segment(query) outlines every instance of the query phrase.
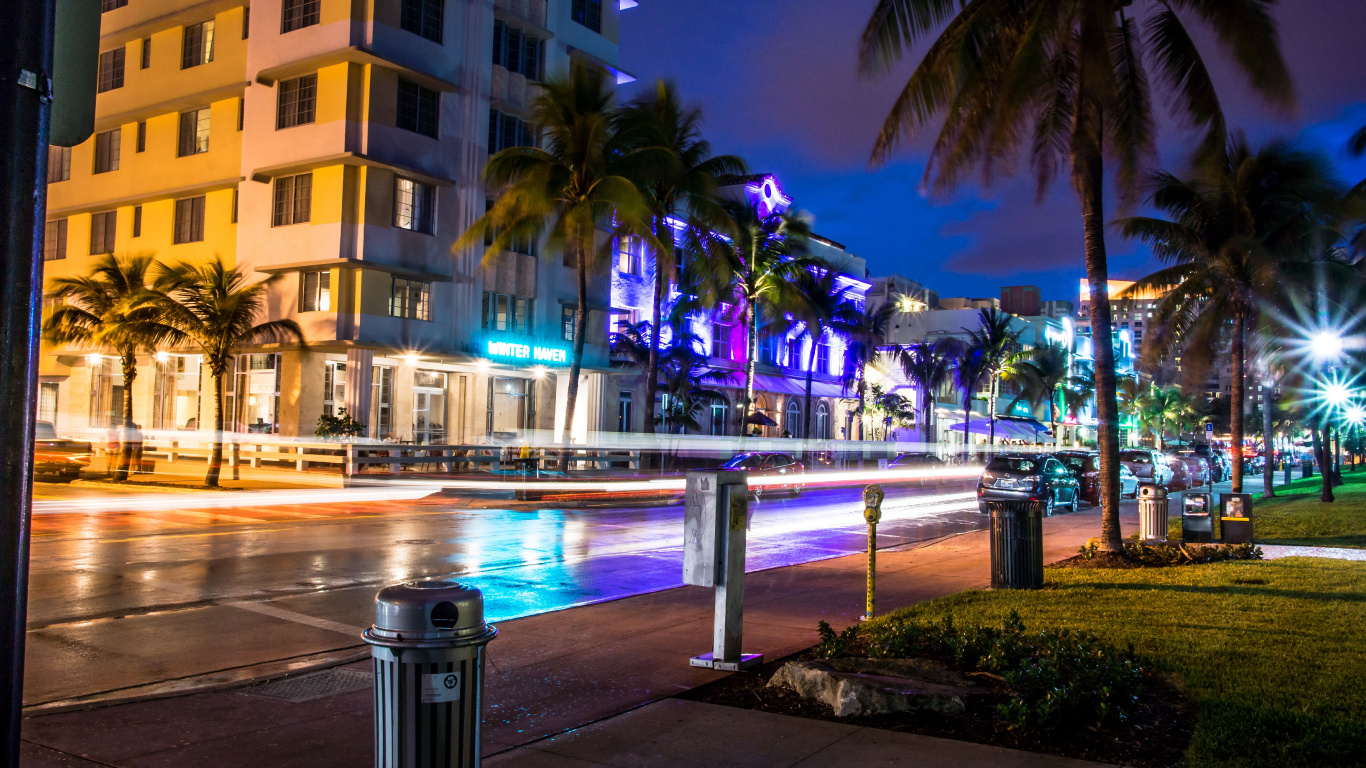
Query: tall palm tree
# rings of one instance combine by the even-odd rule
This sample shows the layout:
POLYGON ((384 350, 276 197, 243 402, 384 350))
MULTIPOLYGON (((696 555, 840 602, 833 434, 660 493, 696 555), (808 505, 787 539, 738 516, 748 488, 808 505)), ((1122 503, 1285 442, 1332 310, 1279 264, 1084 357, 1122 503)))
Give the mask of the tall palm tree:
POLYGON ((979 327, 975 329, 963 329, 968 335, 967 344, 979 352, 989 386, 988 407, 989 431, 989 445, 994 449, 997 394, 999 377, 1007 367, 1017 362, 1016 355, 1019 351, 1018 340, 1022 330, 1011 330, 1014 315, 993 308, 979 310, 979 327))
POLYGON ((204 264, 179 263, 161 267, 155 282, 156 288, 165 294, 160 303, 162 321, 175 330, 177 340, 199 346, 213 381, 214 421, 214 442, 204 485, 218 486, 222 466, 224 418, 223 405, 224 379, 236 351, 245 346, 268 343, 303 342, 303 331, 295 321, 288 319, 257 322, 267 312, 271 287, 283 278, 277 274, 249 284, 247 273, 237 268, 227 268, 220 258, 204 264))
POLYGON ((90 349, 111 351, 120 360, 124 390, 120 455, 112 474, 114 481, 125 481, 130 469, 133 447, 128 437, 134 425, 132 387, 137 376, 136 357, 139 351, 153 352, 157 346, 170 340, 175 331, 160 321, 158 293, 149 287, 150 274, 154 261, 151 256, 139 255, 120 259, 111 254, 102 257, 94 265, 89 276, 54 278, 52 297, 60 301, 44 323, 43 334, 47 341, 57 344, 72 344, 90 349))
POLYGON ((855 387, 858 400, 859 431, 858 440, 864 440, 863 416, 867 399, 866 370, 881 356, 891 318, 897 309, 893 303, 885 303, 875 307, 865 305, 846 329, 847 338, 841 382, 843 390, 847 393, 851 387, 855 387))
MULTIPOLYGON (((1150 202, 1171 218, 1133 217, 1116 220, 1115 229, 1150 246, 1166 267, 1134 284, 1122 296, 1154 292, 1160 295, 1142 352, 1147 366, 1174 352, 1181 353, 1187 382, 1199 381, 1228 344, 1232 373, 1230 433, 1233 446, 1243 445, 1246 353, 1249 334, 1258 326, 1265 308, 1282 305, 1297 284, 1311 286, 1322 272, 1315 241, 1341 197, 1326 159, 1277 141, 1254 151, 1241 137, 1233 136, 1221 157, 1200 163, 1187 180, 1164 172, 1156 174, 1150 202)), ((1232 491, 1242 491, 1243 465, 1241 451, 1233 451, 1232 491)))
POLYGON ((897 359, 907 380, 915 387, 919 395, 923 442, 930 443, 932 439, 931 418, 934 410, 935 392, 949 378, 954 358, 954 341, 949 338, 933 341, 922 341, 900 347, 897 352, 897 359))
POLYGON ((1016 401, 1023 400, 1036 407, 1043 402, 1048 402, 1050 421, 1056 443, 1060 442, 1058 424, 1065 386, 1071 377, 1071 355, 1065 347, 1055 344, 1049 344, 1030 349, 1028 358, 1018 362, 1015 373, 1021 384, 1021 392, 1016 401))
MULTIPOLYGON (((1277 106, 1290 106, 1292 85, 1280 52, 1274 21, 1264 1, 1212 2, 1201 0, 1023 0, 1008 2, 924 0, 878 0, 862 38, 859 68, 866 73, 887 71, 921 38, 941 29, 895 102, 873 149, 873 163, 885 162, 903 137, 912 137, 942 113, 945 117, 925 172, 939 191, 951 189, 976 165, 988 180, 997 172, 1010 172, 1026 143, 1040 195, 1066 166, 1081 204, 1093 338, 1106 339, 1113 334, 1104 237, 1106 162, 1117 165, 1115 182, 1123 200, 1135 198, 1144 165, 1155 152, 1156 119, 1146 62, 1156 64, 1158 82, 1169 95, 1165 101, 1179 120, 1208 129, 1206 146, 1216 147, 1225 134, 1223 111, 1199 49, 1183 24, 1183 14, 1199 17, 1257 90, 1277 106)), ((1120 551, 1116 377, 1113 350, 1104 343, 1095 345, 1102 550, 1120 551)))
POLYGON ((963 464, 969 463, 969 454, 971 418, 971 406, 973 401, 985 382, 989 380, 989 369, 983 351, 971 343, 963 343, 955 346, 955 354, 952 364, 952 372, 954 383, 963 399, 964 424, 963 464))
MULTIPOLYGON (((661 312, 678 264, 675 226, 681 222, 685 227, 727 231, 728 220, 715 197, 719 177, 747 172, 744 161, 735 155, 711 155, 711 145, 701 137, 701 109, 683 105, 674 84, 660 80, 654 93, 643 95, 630 103, 617 116, 618 131, 626 148, 636 150, 636 159, 628 173, 636 182, 650 212, 654 270, 651 323, 647 347, 646 371, 658 371, 662 327, 661 312)), ((656 397, 658 378, 646 376, 644 400, 652 410, 656 397)), ((646 419, 645 433, 653 433, 655 426, 652 419, 646 419)))
POLYGON ((809 350, 806 361, 804 435, 811 437, 813 379, 817 363, 820 345, 828 336, 848 338, 849 330, 857 324, 860 313, 849 293, 839 285, 843 275, 828 267, 799 270, 792 279, 790 286, 796 297, 789 310, 793 318, 802 324, 801 337, 809 341, 809 350))
MULTIPOLYGON (((1063 404, 1067 414, 1079 423, 1082 410, 1093 403, 1095 395, 1095 383, 1094 376, 1089 366, 1079 363, 1077 371, 1069 377, 1062 391, 1063 404)), ((1119 414, 1125 414, 1125 383, 1134 381, 1131 377, 1123 377, 1118 381, 1119 414)), ((1074 444, 1076 441, 1076 430, 1072 434, 1074 444)))
POLYGON ((547 251, 563 255, 565 263, 573 265, 576 275, 577 302, 573 348, 564 408, 562 469, 568 469, 570 458, 567 448, 571 441, 589 316, 588 277, 610 257, 612 239, 599 237, 600 228, 612 227, 614 237, 636 236, 657 252, 650 224, 650 211, 635 184, 624 174, 632 159, 614 131, 613 92, 605 74, 591 67, 572 66, 568 77, 552 77, 541 83, 532 105, 532 121, 542 132, 544 147, 511 147, 490 157, 484 170, 487 186, 498 195, 492 207, 457 240, 453 249, 460 252, 483 243, 490 233, 484 259, 495 259, 514 242, 537 238, 548 230, 547 251))

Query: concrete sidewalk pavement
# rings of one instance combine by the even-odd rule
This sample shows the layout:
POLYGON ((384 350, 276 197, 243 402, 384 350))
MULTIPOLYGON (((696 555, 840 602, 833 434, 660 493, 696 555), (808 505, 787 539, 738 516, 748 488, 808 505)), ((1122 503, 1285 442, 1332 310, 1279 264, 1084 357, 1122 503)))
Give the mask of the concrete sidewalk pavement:
MULTIPOLYGON (((653 704, 725 674, 688 666, 688 657, 710 649, 713 600, 711 589, 684 587, 505 622, 489 651, 483 750, 486 755, 506 753, 490 766, 593 765, 568 753, 550 757, 544 739, 591 725, 626 753, 644 755, 656 733, 633 725, 643 714, 614 717, 627 712, 664 712, 660 717, 675 717, 683 702, 653 704)), ((369 664, 362 662, 318 675, 323 695, 296 701, 265 696, 266 688, 253 687, 32 717, 25 720, 24 768, 111 766, 211 768, 222 766, 368 766, 373 763, 369 664)), ((841 628, 855 622, 863 607, 864 557, 857 555, 747 574, 744 648, 774 659, 814 645, 819 619, 841 628)), ((912 549, 879 551, 878 598, 883 611, 988 584, 988 536, 984 530, 912 549)), ((831 735, 830 742, 798 758, 773 737, 784 732, 769 719, 782 716, 727 709, 719 719, 748 727, 752 748, 733 760, 719 758, 703 724, 715 715, 692 717, 696 749, 659 761, 601 757, 608 764, 734 765, 781 766, 855 760, 870 743, 887 745, 890 733, 801 720, 796 730, 831 735)), ((1066 558, 1099 530, 1099 512, 1091 510, 1044 520, 1046 560, 1066 558)), ((987 746, 961 745, 970 752, 948 750, 940 760, 902 765, 977 765, 987 746)), ((1082 763, 1034 756, 990 759, 996 765, 1078 765, 1082 763)), ((1137 526, 1134 518, 1124 517, 1126 532, 1137 526)), ((684 709, 713 706, 688 703, 684 709)))

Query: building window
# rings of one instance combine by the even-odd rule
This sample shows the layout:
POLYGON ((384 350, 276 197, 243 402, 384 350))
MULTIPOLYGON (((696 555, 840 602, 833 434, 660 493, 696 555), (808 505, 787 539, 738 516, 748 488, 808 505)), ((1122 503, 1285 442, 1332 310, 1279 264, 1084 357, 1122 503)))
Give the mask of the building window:
POLYGON ((713 326, 711 350, 711 356, 719 358, 730 358, 730 350, 732 326, 719 320, 713 322, 713 326))
POLYGON ((821 340, 816 346, 816 358, 814 371, 821 373, 830 373, 830 345, 827 341, 821 340))
POLYGON ((628 391, 619 391, 618 408, 618 431, 624 433, 633 431, 633 393, 628 391))
POLYGON ((121 128, 117 128, 98 134, 95 137, 95 155, 93 173, 98 174, 118 170, 119 165, 121 138, 121 128))
POLYGON ((709 434, 715 436, 725 436, 728 417, 729 406, 725 399, 718 396, 710 406, 710 413, 709 434))
POLYGON ((396 127, 430 137, 438 138, 439 92, 400 78, 398 82, 398 95, 396 127))
POLYGON ((135 152, 138 153, 144 152, 146 148, 146 121, 137 123, 135 145, 135 152))
POLYGON ((207 152, 209 147, 210 129, 210 110, 208 106, 198 109, 180 113, 178 156, 183 157, 207 152))
POLYGON ((617 266, 619 273, 638 276, 642 274, 642 257, 643 243, 635 238, 619 238, 618 243, 618 251, 617 266))
POLYGON ((140 69, 149 69, 151 61, 151 37, 146 37, 141 39, 140 58, 140 69))
POLYGON ((401 28, 438 43, 442 43, 443 7, 443 0, 403 0, 401 8, 401 28))
POLYGON ((499 294, 485 291, 483 295, 481 318, 481 329, 510 332, 528 336, 532 331, 532 324, 531 320, 533 304, 532 299, 499 294))
POLYGON ((323 413, 330 416, 335 415, 339 407, 344 407, 345 399, 346 362, 325 361, 323 396, 323 413))
POLYGON ((69 180, 70 176, 71 157, 72 151, 70 147, 49 146, 47 182, 52 183, 69 180))
POLYGON ((392 277, 389 314, 394 317, 403 317, 430 322, 430 283, 428 282, 392 277))
POLYGON ((288 33, 306 27, 318 24, 320 20, 320 0, 284 0, 282 7, 282 18, 281 33, 288 33))
POLYGON ((394 199, 394 226, 400 228, 426 234, 433 234, 433 215, 435 191, 433 187, 407 178, 396 177, 394 199))
POLYGON ((277 177, 274 182, 272 226, 283 226, 310 222, 311 210, 311 189, 312 173, 306 173, 294 176, 277 177))
POLYGON ((175 217, 173 239, 174 244, 204 241, 204 228, 205 196, 199 196, 192 198, 180 199, 175 201, 175 217))
POLYGON ((277 130, 315 122, 317 74, 310 74, 289 80, 279 81, 277 104, 277 130))
POLYGON ((390 437, 392 432, 393 386, 394 367, 390 366, 377 366, 372 368, 372 423, 374 427, 370 437, 383 440, 390 437))
POLYGON ((213 61, 214 47, 214 32, 215 22, 211 20, 187 26, 184 29, 181 69, 186 69, 205 64, 213 61))
POLYGON ((237 101, 237 112, 236 131, 243 131, 244 123, 245 101, 244 97, 239 97, 237 101))
POLYGON ((116 222, 116 211, 108 211, 92 214, 90 238, 90 256, 110 254, 115 250, 116 222))
POLYGON ((785 424, 787 436, 796 438, 800 438, 802 430, 801 407, 799 403, 795 397, 790 397, 787 403, 785 420, 785 424))
POLYGON ((490 113, 488 146, 490 155, 511 147, 535 145, 535 130, 531 123, 515 116, 491 109, 490 113))
POLYGON ((142 221, 142 216, 143 210, 141 204, 133 207, 132 234, 130 235, 134 238, 141 237, 142 221))
POLYGON ((45 261, 66 259, 68 220, 63 218, 58 220, 47 221, 45 226, 44 257, 45 261))
POLYGON ((495 20, 493 44, 493 64, 502 66, 511 72, 522 74, 528 79, 537 80, 542 79, 544 59, 544 41, 535 36, 526 34, 520 29, 510 26, 499 20, 495 20))
POLYGON ((107 12, 124 7, 127 5, 128 0, 101 0, 101 13, 107 12))
POLYGON ((562 305, 561 332, 563 341, 571 342, 575 341, 576 331, 576 308, 562 305))
POLYGON ((243 8, 243 17, 241 31, 241 39, 246 41, 249 37, 250 13, 250 7, 248 6, 243 8))
POLYGON ((119 48, 99 54, 97 77, 97 93, 102 93, 115 89, 122 88, 124 84, 125 48, 120 46, 119 48))
POLYGON ((38 393, 38 401, 37 420, 55 425, 57 421, 59 384, 55 382, 44 382, 39 384, 38 393))
POLYGON ((299 312, 330 311, 330 270, 315 271, 302 272, 300 276, 300 291, 299 312))
POLYGON ((233 188, 232 193, 230 223, 234 224, 238 223, 239 188, 233 188))
POLYGON ((602 4, 601 0, 571 0, 571 19, 595 32, 601 32, 601 20, 602 4))

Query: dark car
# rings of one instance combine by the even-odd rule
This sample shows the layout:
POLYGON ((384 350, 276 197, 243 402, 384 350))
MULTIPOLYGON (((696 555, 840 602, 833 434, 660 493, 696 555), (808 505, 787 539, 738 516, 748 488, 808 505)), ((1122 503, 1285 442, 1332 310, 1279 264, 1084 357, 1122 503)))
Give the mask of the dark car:
MULTIPOLYGON (((1081 499, 1086 503, 1094 505, 1099 503, 1099 454, 1095 452, 1081 451, 1062 451, 1052 454, 1055 458, 1059 459, 1078 480, 1081 499)), ((1129 469, 1121 463, 1120 470, 1121 496, 1134 496, 1137 491, 1137 479, 1129 469)))
POLYGON ((1170 463, 1174 472, 1173 488, 1190 488, 1204 485, 1211 482, 1211 469, 1207 460, 1192 453, 1184 452, 1173 457, 1170 463))
POLYGON ((1209 470, 1211 482, 1218 483, 1230 474, 1231 466, 1225 451, 1217 449, 1212 450, 1209 443, 1196 443, 1193 448, 1193 454, 1206 460, 1209 470))
POLYGON ((783 482, 765 483, 753 489, 755 496, 761 496, 763 491, 772 491, 780 489, 790 490, 795 496, 800 493, 804 484, 805 466, 790 455, 782 453, 750 452, 736 455, 722 464, 721 468, 729 470, 747 470, 750 478, 765 477, 783 477, 783 482))
POLYGON ((78 478, 82 469, 89 465, 93 454, 92 446, 89 442, 69 440, 58 437, 52 424, 45 421, 37 421, 35 427, 34 462, 34 476, 54 475, 63 480, 70 481, 78 478))
POLYGON ((1050 515, 1061 505, 1077 511, 1080 501, 1080 483, 1059 459, 1046 455, 1002 454, 991 459, 980 477, 977 494, 980 512, 987 512, 986 503, 990 501, 1036 501, 1045 503, 1045 514, 1050 515))

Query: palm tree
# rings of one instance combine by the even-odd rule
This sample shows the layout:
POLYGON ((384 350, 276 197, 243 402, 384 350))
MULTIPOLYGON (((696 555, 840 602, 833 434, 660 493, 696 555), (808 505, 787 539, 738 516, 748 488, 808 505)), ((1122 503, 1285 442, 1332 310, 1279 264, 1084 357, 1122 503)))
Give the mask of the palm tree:
POLYGON ((882 353, 881 349, 885 341, 890 321, 897 308, 891 302, 874 307, 865 305, 846 329, 848 340, 845 351, 841 384, 846 394, 852 386, 856 388, 858 401, 859 431, 858 439, 863 441, 863 417, 867 395, 866 371, 882 353))
POLYGON ((1168 425, 1176 426, 1178 430, 1192 422, 1197 413, 1194 398, 1186 396, 1178 387, 1162 387, 1152 384, 1149 389, 1137 398, 1136 405, 1140 420, 1144 425, 1156 438, 1156 448, 1161 451, 1165 444, 1165 433, 1168 425))
POLYGON ((541 83, 532 105, 532 121, 542 131, 545 147, 511 147, 490 157, 484 171, 489 190, 499 193, 492 207, 457 240, 453 249, 461 252, 484 242, 487 234, 491 234, 484 259, 494 259, 514 242, 540 237, 548 228, 548 251, 560 253, 576 272, 577 302, 573 348, 565 405, 562 468, 567 470, 571 458, 567 449, 571 439, 588 325, 588 275, 610 256, 611 238, 600 248, 599 227, 613 226, 615 237, 639 236, 652 250, 659 251, 650 226, 650 211, 635 184, 624 175, 633 155, 624 151, 614 130, 612 104, 614 95, 604 73, 591 67, 573 66, 567 78, 552 77, 541 83))
MULTIPOLYGON (((1212 3, 1194 0, 1019 0, 1015 2, 920 0, 878 0, 862 38, 859 68, 866 73, 889 70, 918 39, 942 29, 896 100, 873 149, 873 163, 885 162, 903 137, 911 137, 942 113, 946 117, 927 164, 926 175, 941 192, 953 188, 973 166, 980 166, 987 181, 997 172, 1010 172, 1027 142, 1040 196, 1064 167, 1070 166, 1072 184, 1081 202, 1093 338, 1104 339, 1113 336, 1104 233, 1105 162, 1117 164, 1116 184, 1123 200, 1134 199, 1145 162, 1155 153, 1155 116, 1145 58, 1150 58, 1180 120, 1208 129, 1206 147, 1217 147, 1224 137, 1224 118, 1213 82, 1180 14, 1197 14, 1255 87, 1277 106, 1290 106, 1292 85, 1280 53, 1274 21, 1263 2, 1212 3), (1146 31, 1140 35, 1139 18, 1146 19, 1146 31)), ((1101 549, 1120 552, 1116 375, 1112 348, 1104 343, 1095 345, 1100 464, 1101 549)))
POLYGON ((979 327, 975 329, 963 329, 968 335, 968 345, 979 351, 989 385, 988 407, 989 429, 989 446, 994 447, 998 379, 1005 369, 1018 361, 1014 357, 1018 351, 1018 339, 1022 330, 1012 330, 1013 315, 992 308, 979 310, 979 327))
POLYGON ((971 404, 984 383, 989 379, 989 369, 983 351, 974 345, 969 343, 956 345, 953 363, 953 380, 963 399, 964 429, 963 464, 969 463, 969 453, 971 418, 971 404))
MULTIPOLYGON (((682 105, 674 84, 660 80, 653 94, 643 95, 625 107, 617 116, 618 131, 625 146, 637 150, 632 175, 651 213, 654 277, 651 317, 654 321, 648 333, 646 371, 658 371, 663 305, 678 262, 674 226, 681 220, 685 227, 709 230, 726 230, 727 218, 715 198, 718 178, 730 174, 745 174, 747 170, 744 161, 733 155, 711 156, 710 144, 702 138, 700 128, 702 117, 700 108, 682 105)), ((656 398, 658 378, 647 375, 644 398, 651 410, 656 398)), ((645 433, 654 433, 653 419, 646 419, 645 433)))
POLYGON ((923 443, 931 443, 931 418, 934 409, 935 391, 948 380, 955 354, 953 340, 943 339, 934 341, 922 341, 900 347, 897 351, 898 361, 906 378, 919 393, 923 443))
MULTIPOLYGON (((1095 395, 1095 381, 1091 368, 1083 362, 1078 362, 1077 371, 1069 377, 1062 391, 1063 402, 1066 413, 1079 423, 1082 410, 1093 403, 1095 395)), ((1126 383, 1134 382, 1131 377, 1121 377, 1118 388, 1119 414, 1127 414, 1126 405, 1126 383)), ((1075 429, 1072 434, 1074 444, 1077 434, 1075 429)))
MULTIPOLYGON (((1232 372, 1230 433, 1233 446, 1243 445, 1246 350, 1249 333, 1258 326, 1264 308, 1281 305, 1297 284, 1312 285, 1321 272, 1313 243, 1341 197, 1326 159, 1296 149, 1284 142, 1273 142, 1254 152, 1241 137, 1232 137, 1221 157, 1199 164, 1188 180, 1164 172, 1156 174, 1150 202, 1171 218, 1132 217, 1117 220, 1113 226, 1125 236, 1143 241, 1167 267, 1137 282, 1121 296, 1152 292, 1160 294, 1142 352, 1147 366, 1174 352, 1181 353, 1187 382, 1199 381, 1228 341, 1232 372)), ((1243 467, 1241 451, 1233 452, 1232 492, 1242 491, 1243 467)))
POLYGON ((1016 401, 1023 400, 1036 407, 1042 402, 1048 402, 1049 416, 1056 443, 1060 442, 1058 423, 1060 415, 1060 403, 1071 375, 1071 353, 1062 345, 1048 344, 1030 349, 1028 358, 1017 363, 1015 375, 1021 382, 1021 392, 1016 401))
POLYGON ((178 340, 198 346, 213 380, 214 420, 214 442, 205 481, 205 486, 218 487, 222 463, 224 422, 223 403, 224 377, 236 351, 244 346, 268 343, 303 342, 303 333, 298 324, 290 319, 257 322, 258 317, 266 313, 270 296, 269 289, 283 277, 278 274, 249 284, 247 274, 239 269, 226 267, 220 258, 205 264, 180 263, 161 267, 154 286, 165 294, 160 303, 162 321, 175 330, 178 340))
POLYGON ((814 268, 799 270, 793 277, 790 285, 795 297, 790 313, 793 319, 801 323, 803 329, 799 337, 809 340, 809 350, 806 363, 804 436, 811 437, 813 379, 821 343, 828 336, 848 337, 849 330, 856 326, 861 312, 846 290, 838 287, 843 275, 830 268, 814 268))
POLYGON ((43 336, 51 343, 76 345, 91 349, 109 350, 120 359, 124 389, 120 456, 112 474, 114 481, 127 480, 132 458, 132 443, 128 438, 134 425, 132 387, 137 376, 136 357, 140 350, 150 352, 173 337, 174 331, 159 320, 159 294, 148 286, 149 273, 155 261, 150 256, 140 255, 121 259, 108 254, 96 262, 89 276, 54 278, 52 297, 60 301, 43 325, 43 336))

